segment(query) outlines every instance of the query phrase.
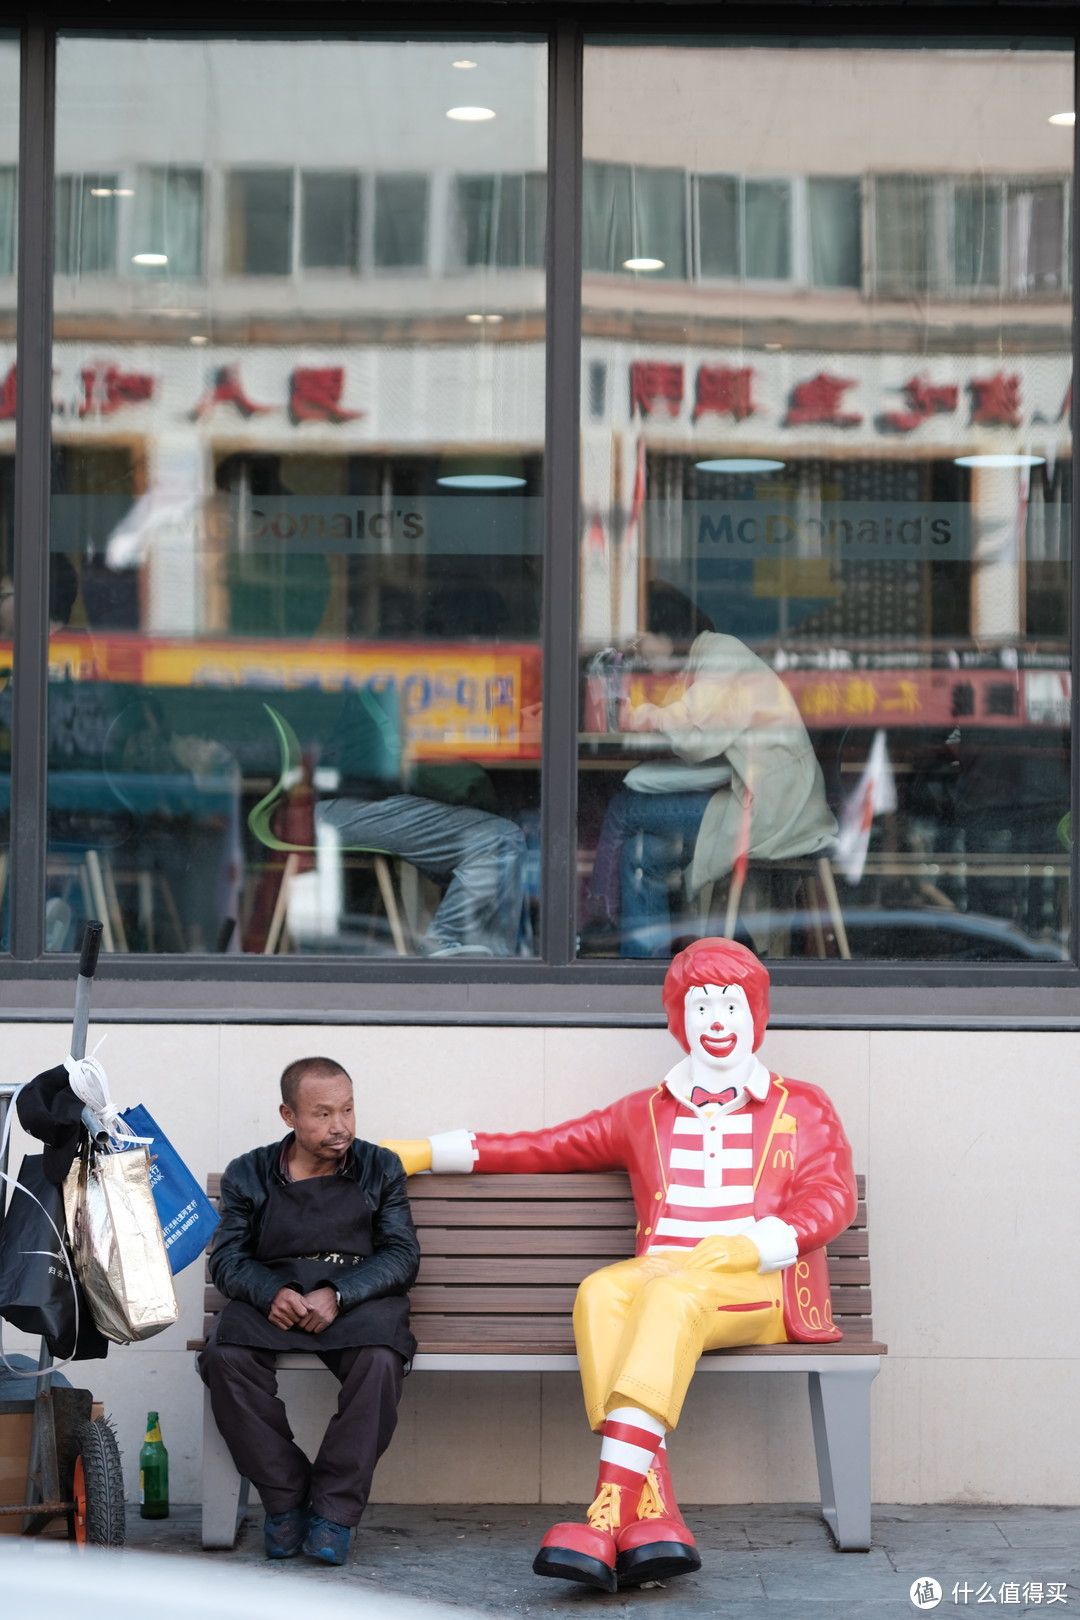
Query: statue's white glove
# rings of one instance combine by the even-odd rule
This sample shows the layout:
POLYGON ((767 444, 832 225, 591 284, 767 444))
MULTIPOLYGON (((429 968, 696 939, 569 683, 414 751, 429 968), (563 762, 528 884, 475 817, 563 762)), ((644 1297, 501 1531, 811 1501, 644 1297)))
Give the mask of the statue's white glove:
POLYGON ((785 1269, 798 1258, 798 1239, 794 1228, 777 1216, 767 1216, 754 1222, 753 1229, 746 1234, 757 1247, 760 1257, 758 1269, 759 1274, 766 1274, 785 1269))

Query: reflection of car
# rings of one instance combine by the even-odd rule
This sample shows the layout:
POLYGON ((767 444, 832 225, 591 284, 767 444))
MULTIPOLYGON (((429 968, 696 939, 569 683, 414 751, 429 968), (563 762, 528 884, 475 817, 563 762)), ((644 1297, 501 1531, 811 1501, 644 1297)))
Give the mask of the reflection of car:
POLYGON ((310 1581, 300 1572, 284 1572, 259 1569, 224 1568, 215 1560, 173 1557, 165 1563, 160 1554, 87 1550, 73 1557, 69 1549, 12 1537, 6 1546, 0 1543, 0 1580, 6 1620, 108 1620, 119 1614, 152 1611, 158 1620, 293 1620, 306 1607, 316 1609, 321 1620, 410 1620, 480 1620, 477 1610, 404 1594, 386 1592, 364 1583, 362 1589, 328 1590, 320 1580, 317 1604, 312 1604, 310 1581))
MULTIPOLYGON (((936 908, 887 909, 853 907, 842 912, 853 959, 878 961, 947 960, 951 962, 1031 961, 1061 963, 1069 960, 1067 950, 1056 940, 1031 938, 1009 922, 988 916, 936 908)), ((827 913, 802 910, 764 910, 740 916, 735 938, 766 956, 769 938, 777 934, 792 937, 792 946, 785 954, 799 960, 817 957, 816 931, 823 930, 829 956, 838 957, 827 913)), ((677 920, 670 926, 660 925, 634 932, 637 954, 665 959, 709 929, 705 926, 689 932, 685 920, 677 920)))

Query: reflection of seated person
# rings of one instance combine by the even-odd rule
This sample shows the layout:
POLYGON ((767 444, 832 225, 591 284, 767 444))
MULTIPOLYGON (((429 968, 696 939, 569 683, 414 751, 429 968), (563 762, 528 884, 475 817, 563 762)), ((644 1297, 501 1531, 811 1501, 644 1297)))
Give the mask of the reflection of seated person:
MULTIPOLYGON (((355 694, 349 696, 328 758, 341 772, 341 795, 319 803, 316 814, 321 825, 335 829, 343 849, 368 848, 395 855, 447 888, 420 944, 425 955, 445 957, 461 954, 511 956, 517 953, 523 898, 525 837, 518 825, 485 809, 400 790, 400 782, 367 768, 364 735, 370 723, 355 694)), ((419 781, 438 792, 438 771, 421 772, 419 781)))
MULTIPOLYGON (((213 949, 228 918, 237 914, 236 878, 240 776, 236 759, 224 744, 202 733, 176 730, 158 694, 146 689, 125 708, 111 727, 102 756, 107 778, 118 801, 128 805, 135 817, 129 853, 141 874, 160 878, 173 932, 179 923, 183 936, 173 946, 194 951, 213 949)), ((155 948, 146 938, 144 948, 155 948)))
MULTIPOLYGON (((49 612, 49 634, 54 633, 68 624, 79 589, 78 575, 68 557, 61 553, 55 552, 50 555, 48 590, 49 612)), ((15 593, 11 577, 0 577, 0 641, 14 640, 15 618, 15 593)))
MULTIPOLYGON (((589 893, 601 921, 621 922, 623 956, 666 954, 670 948, 669 888, 673 874, 683 871, 690 896, 730 873, 740 851, 762 860, 780 860, 823 850, 834 840, 838 826, 827 804, 822 773, 794 699, 774 671, 737 639, 707 628, 692 641, 683 678, 667 703, 621 704, 620 724, 622 731, 661 733, 678 760, 652 762, 632 770, 607 809, 600 834, 589 893)), ((673 589, 650 592, 646 630, 636 644, 638 654, 655 667, 666 664, 702 621, 694 606, 673 589)))

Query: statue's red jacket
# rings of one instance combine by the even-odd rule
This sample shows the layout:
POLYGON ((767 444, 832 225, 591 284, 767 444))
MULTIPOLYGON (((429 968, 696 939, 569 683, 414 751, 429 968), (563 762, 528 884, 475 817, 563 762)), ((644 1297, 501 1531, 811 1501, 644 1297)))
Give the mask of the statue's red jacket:
MULTIPOLYGON (((855 1214, 857 1198, 849 1144, 828 1097, 814 1085, 772 1075, 765 1099, 747 1104, 753 1119, 754 1218, 776 1215, 796 1230, 799 1258, 783 1272, 784 1323, 789 1341, 822 1342, 843 1337, 833 1323, 824 1247, 849 1225, 855 1214)), ((536 1174, 557 1172, 625 1170, 629 1174, 637 1215, 637 1253, 645 1253, 667 1189, 673 1127, 680 1105, 663 1085, 626 1096, 610 1106, 551 1128, 510 1134, 475 1134, 477 1172, 536 1174)))

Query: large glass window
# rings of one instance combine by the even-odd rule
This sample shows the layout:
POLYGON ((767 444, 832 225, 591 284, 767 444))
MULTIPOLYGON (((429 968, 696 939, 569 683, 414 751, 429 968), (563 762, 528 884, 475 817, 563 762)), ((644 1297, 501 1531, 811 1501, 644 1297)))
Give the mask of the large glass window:
MULTIPOLYGON (((61 36, 57 100, 58 231, 51 548, 56 605, 50 645, 47 948, 72 949, 88 913, 106 920, 105 948, 118 952, 228 952, 507 958, 535 955, 538 935, 545 289, 542 232, 547 47, 542 41, 61 36), (504 206, 483 257, 450 263, 452 176, 491 175, 504 206)), ((0 166, 0 277, 5 195, 0 166)))
POLYGON ((1061 963, 1069 953, 1071 280, 1068 247, 1072 171, 1072 50, 1058 49, 742 45, 633 40, 586 44, 585 84, 578 955, 667 959, 684 941, 709 931, 735 935, 770 957, 1061 963), (642 206, 644 175, 691 177, 698 285, 676 288, 678 210, 642 206))
POLYGON ((15 342, 17 217, 20 55, 17 35, 0 31, 0 952, 10 949, 9 864, 11 792, 13 635, 15 619, 15 587, 17 574, 15 534, 16 346, 15 342))

